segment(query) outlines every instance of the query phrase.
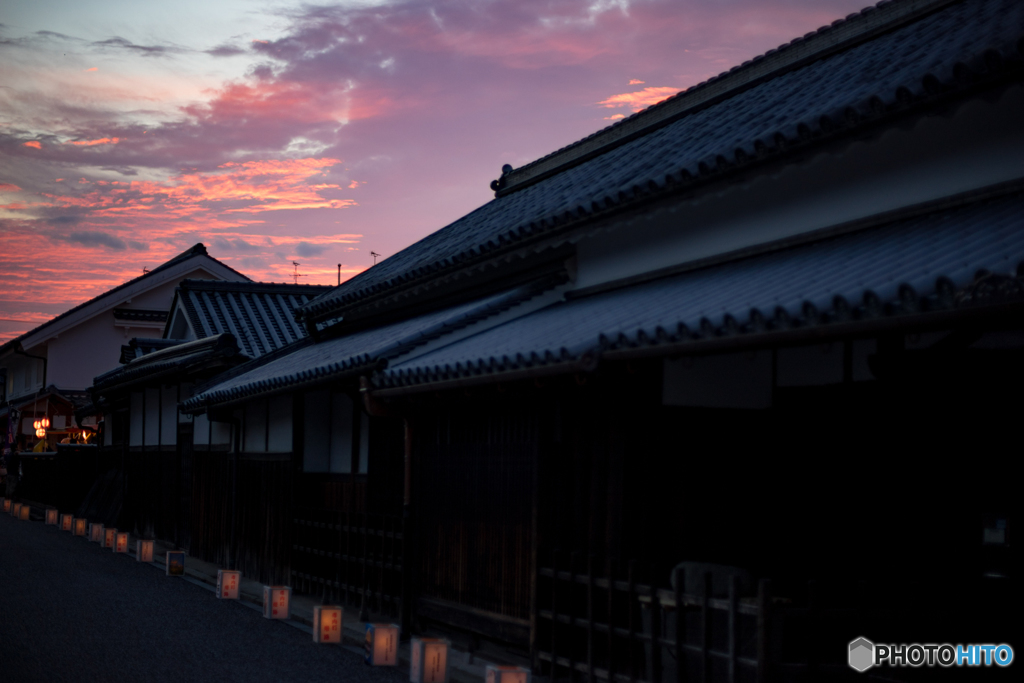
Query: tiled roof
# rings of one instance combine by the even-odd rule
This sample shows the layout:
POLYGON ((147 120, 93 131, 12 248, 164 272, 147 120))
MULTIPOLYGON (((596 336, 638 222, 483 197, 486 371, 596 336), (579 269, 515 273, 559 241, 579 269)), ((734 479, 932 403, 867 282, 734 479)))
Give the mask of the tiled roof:
POLYGON ((121 349, 120 364, 126 364, 137 358, 156 351, 183 343, 186 340, 175 339, 133 338, 132 338, 127 345, 122 345, 121 349))
MULTIPOLYGON (((37 327, 7 342, 0 346, 0 354, 15 347, 24 339, 64 319, 80 310, 89 306, 96 302, 146 279, 152 278, 156 275, 163 272, 169 268, 197 256, 206 256, 210 258, 206 248, 202 243, 198 243, 189 249, 157 267, 143 274, 105 292, 79 305, 74 307, 37 327)), ((223 267, 238 275, 241 279, 248 280, 246 276, 223 264, 219 264, 223 267)))
POLYGON ((228 332, 236 337, 243 352, 252 359, 306 337, 306 329, 295 320, 294 311, 300 306, 331 288, 326 286, 201 280, 185 280, 178 287, 175 297, 181 304, 198 339, 228 332))
POLYGON ((257 361, 235 369, 228 378, 218 377, 209 386, 196 388, 196 395, 182 404, 184 410, 199 410, 207 406, 232 401, 303 384, 339 379, 357 372, 366 372, 392 358, 405 354, 419 346, 517 306, 534 297, 558 282, 550 277, 539 282, 522 286, 471 302, 432 312, 414 318, 372 329, 361 331, 316 344, 300 346, 268 362, 257 361))
POLYGON ((373 381, 381 389, 484 376, 494 379, 502 372, 586 362, 617 349, 670 344, 680 353, 688 342, 730 336, 816 326, 973 305, 1002 280, 1010 283, 1010 289, 1024 295, 1024 284, 1015 277, 1024 276, 1024 191, 894 222, 886 225, 612 291, 570 299, 378 372, 373 381), (979 271, 993 274, 972 285, 979 271))
POLYGON ((98 376, 94 380, 93 390, 97 393, 103 394, 139 381, 149 381, 161 376, 182 372, 213 361, 235 357, 239 354, 239 348, 235 338, 230 334, 222 334, 197 340, 177 344, 139 357, 122 366, 98 376))
MULTIPOLYGON (((299 315, 321 321, 357 301, 473 264, 524 242, 539 239, 629 206, 712 183, 734 171, 785 158, 797 150, 925 110, 935 102, 951 101, 1017 78, 1024 67, 1024 3, 1017 0, 963 0, 842 50, 768 76, 720 100, 714 100, 622 144, 494 200, 355 277, 299 310, 299 315)), ((659 115, 656 107, 638 117, 659 115)), ((913 0, 898 0, 902 3, 932 4, 913 0)), ((864 13, 849 22, 867 20, 864 13)))

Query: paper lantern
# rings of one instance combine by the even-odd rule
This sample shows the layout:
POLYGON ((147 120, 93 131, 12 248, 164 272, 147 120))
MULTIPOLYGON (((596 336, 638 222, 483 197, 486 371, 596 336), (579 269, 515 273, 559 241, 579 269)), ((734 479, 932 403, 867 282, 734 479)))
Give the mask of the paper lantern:
POLYGON ((410 679, 411 683, 448 683, 448 658, 449 642, 443 639, 433 638, 413 638, 411 650, 410 679))
POLYGON ((35 430, 35 436, 40 439, 45 437, 46 435, 46 430, 42 428, 40 428, 35 430))
POLYGON ((264 586, 263 605, 263 617, 271 619, 288 619, 290 615, 290 598, 291 588, 284 586, 264 586))
POLYGON ((48 509, 45 513, 45 525, 58 525, 58 510, 54 509, 48 509))
POLYGON ((234 570, 218 570, 216 594, 219 599, 239 599, 240 593, 241 572, 234 570))
POLYGON ((152 562, 154 553, 154 542, 151 540, 137 540, 136 557, 138 562, 152 562))
POLYGON ((87 532, 87 519, 83 518, 75 518, 73 521, 73 534, 76 536, 85 536, 87 532))
POLYGON ((398 647, 400 631, 399 626, 394 624, 377 624, 367 623, 366 628, 366 635, 364 645, 366 663, 375 666, 396 666, 398 662, 398 647))
POLYGON ((61 531, 65 531, 72 532, 73 515, 69 514, 62 514, 61 517, 60 527, 61 531))
POLYGON ((12 516, 16 519, 20 518, 20 512, 22 507, 22 503, 15 503, 12 510, 10 512, 12 516))
POLYGON ((102 523, 89 523, 89 540, 92 542, 96 542, 102 545, 104 541, 104 529, 102 523))
POLYGON ((117 532, 116 537, 114 551, 116 553, 128 553, 129 537, 129 532, 117 532))
POLYGON ((102 548, 109 548, 113 549, 115 544, 117 531, 117 528, 105 528, 103 534, 102 548))
POLYGON ((2 506, 3 512, 7 513, 10 512, 12 505, 12 500, 4 498, 0 498, 0 501, 2 501, 2 506))
POLYGON ((492 665, 487 665, 485 672, 485 683, 531 683, 531 672, 526 668, 514 666, 492 665))
POLYGON ((49 418, 47 417, 43 417, 40 421, 40 425, 42 429, 47 429, 50 427, 51 423, 49 418))
POLYGON ((38 434, 38 432, 42 427, 42 425, 40 420, 35 420, 33 423, 33 428, 38 434))
POLYGON ((23 521, 29 521, 30 517, 30 512, 31 508, 27 505, 22 505, 22 506, 19 512, 19 519, 23 521))
POLYGON ((313 606, 313 640, 317 643, 342 644, 343 607, 339 606, 313 606))
POLYGON ((166 554, 166 576, 184 576, 185 570, 185 551, 168 551, 166 554))

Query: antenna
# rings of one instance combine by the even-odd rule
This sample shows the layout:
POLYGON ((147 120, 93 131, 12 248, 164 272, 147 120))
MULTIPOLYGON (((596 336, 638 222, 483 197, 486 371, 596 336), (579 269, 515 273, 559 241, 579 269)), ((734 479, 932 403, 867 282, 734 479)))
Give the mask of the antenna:
POLYGON ((295 285, 296 284, 297 286, 299 277, 306 277, 306 275, 298 273, 298 266, 302 264, 298 263, 300 262, 292 261, 292 264, 294 268, 293 276, 295 285))
POLYGON ((374 265, 376 264, 376 260, 381 256, 380 254, 373 251, 371 251, 370 254, 373 257, 374 261, 374 265))

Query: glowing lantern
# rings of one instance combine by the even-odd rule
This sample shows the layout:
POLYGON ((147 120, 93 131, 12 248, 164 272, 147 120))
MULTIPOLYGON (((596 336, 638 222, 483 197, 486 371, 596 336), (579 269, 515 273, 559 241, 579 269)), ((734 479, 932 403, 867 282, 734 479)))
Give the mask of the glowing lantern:
POLYGON ((72 531, 73 515, 69 514, 61 514, 60 529, 62 531, 72 531))
POLYGON ((44 429, 48 429, 50 427, 51 423, 49 419, 49 418, 44 416, 39 422, 40 422, 40 427, 44 429))
POLYGON ((185 551, 168 551, 166 554, 166 576, 183 576, 185 572, 185 551))
POLYGON ((117 532, 114 550, 115 553, 127 553, 129 544, 129 532, 117 532))
POLYGON ((12 510, 10 511, 12 516, 16 519, 19 518, 22 505, 21 503, 15 503, 12 510))
POLYGON ((531 683, 531 672, 526 668, 514 666, 487 665, 485 675, 485 683, 531 683))
POLYGON ((313 640, 317 643, 326 643, 341 644, 342 640, 343 608, 339 606, 313 606, 313 640))
POLYGON ((0 503, 2 506, 3 512, 10 512, 12 504, 12 500, 4 498, 0 498, 0 503))
POLYGON ((109 548, 113 549, 116 541, 117 529, 115 528, 106 528, 103 533, 104 533, 102 545, 103 548, 109 548))
POLYGON ((398 662, 398 648, 400 629, 396 624, 377 624, 367 623, 366 628, 366 635, 364 644, 365 652, 365 662, 370 665, 381 666, 396 666, 398 662))
POLYGON ((58 525, 58 510, 54 509, 48 509, 45 513, 45 525, 58 525))
POLYGON ((41 428, 36 430, 35 434, 37 438, 44 438, 46 435, 46 430, 41 428))
POLYGON ((288 619, 290 615, 290 598, 291 588, 284 586, 264 586, 263 605, 263 617, 271 619, 288 619))
POLYGON ((33 423, 33 429, 37 432, 42 428, 42 424, 40 420, 35 420, 33 423))
POLYGON ((241 572, 236 570, 218 570, 216 593, 217 597, 221 599, 239 599, 240 595, 240 590, 241 572))
POLYGON ((153 562, 154 548, 154 542, 151 540, 137 540, 136 549, 136 558, 138 562, 153 562))
POLYGON ((30 512, 31 508, 27 505, 23 505, 20 510, 19 515, 19 519, 23 521, 29 521, 30 517, 30 512))
POLYGON ((76 536, 85 536, 87 531, 87 520, 84 518, 74 518, 73 533, 76 536))
POLYGON ((448 663, 447 659, 449 644, 446 640, 435 638, 412 638, 410 680, 413 683, 448 683, 448 663))
POLYGON ((92 542, 96 542, 102 545, 104 540, 104 531, 102 523, 89 523, 89 540, 92 542))

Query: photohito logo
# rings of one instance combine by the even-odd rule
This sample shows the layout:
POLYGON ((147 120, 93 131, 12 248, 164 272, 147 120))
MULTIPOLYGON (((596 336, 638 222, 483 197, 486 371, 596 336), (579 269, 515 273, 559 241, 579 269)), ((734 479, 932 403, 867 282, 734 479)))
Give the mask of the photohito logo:
POLYGON ((1007 666, 1013 662, 1013 648, 1006 644, 974 644, 968 645, 936 644, 876 644, 860 636, 848 644, 848 665, 859 672, 864 672, 874 666, 913 667, 938 665, 943 667, 958 666, 1007 666))

